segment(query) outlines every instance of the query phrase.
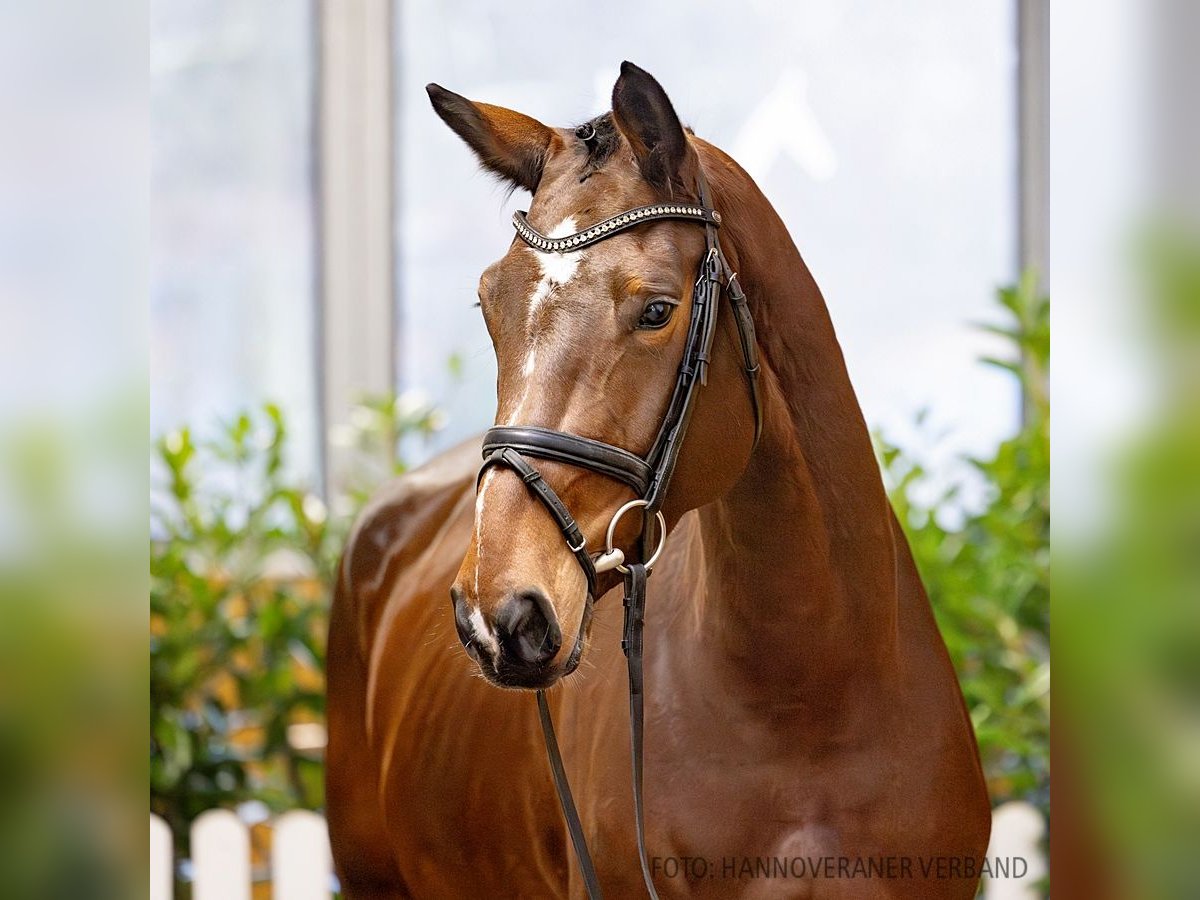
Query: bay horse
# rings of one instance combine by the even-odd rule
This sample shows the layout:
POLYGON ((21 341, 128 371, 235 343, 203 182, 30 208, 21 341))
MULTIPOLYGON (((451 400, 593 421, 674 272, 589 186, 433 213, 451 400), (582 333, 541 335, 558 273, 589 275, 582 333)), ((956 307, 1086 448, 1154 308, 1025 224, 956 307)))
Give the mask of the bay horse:
MULTIPOLYGON (((750 177, 729 156, 683 127, 665 91, 649 73, 625 62, 613 91, 612 110, 577 129, 553 129, 525 115, 428 86, 433 107, 493 175, 533 194, 527 221, 533 233, 560 239, 630 209, 656 204, 697 204, 696 184, 707 183, 720 218, 720 246, 746 293, 757 332, 759 439, 734 314, 720 308, 704 387, 699 390, 662 510, 670 536, 648 586, 645 620, 645 823, 654 886, 663 897, 964 898, 974 896, 990 830, 990 809, 971 722, 909 548, 892 509, 821 293, 778 215, 750 177)), ((599 880, 610 897, 644 896, 634 831, 618 572, 598 572, 593 607, 585 574, 547 507, 532 501, 526 478, 502 465, 480 470, 481 440, 475 437, 383 488, 362 513, 346 546, 334 593, 328 648, 327 813, 335 864, 346 898, 580 897, 584 892, 547 764, 531 689, 545 689, 599 880)), ((479 280, 479 302, 498 360, 496 424, 537 426, 605 442, 642 456, 650 452, 685 353, 694 282, 705 253, 705 235, 693 222, 657 218, 575 252, 542 252, 519 236, 479 280)), ((538 459, 538 472, 575 517, 587 547, 599 551, 614 511, 635 495, 623 481, 561 461, 538 459)), ((635 515, 623 521, 614 538, 632 567, 639 560, 635 515)))

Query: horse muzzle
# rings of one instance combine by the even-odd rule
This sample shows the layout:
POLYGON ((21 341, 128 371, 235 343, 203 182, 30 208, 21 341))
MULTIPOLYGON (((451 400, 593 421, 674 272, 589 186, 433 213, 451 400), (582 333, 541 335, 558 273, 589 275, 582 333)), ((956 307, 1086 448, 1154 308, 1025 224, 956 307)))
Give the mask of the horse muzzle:
MULTIPOLYGON (((499 687, 522 690, 544 689, 574 671, 581 655, 582 633, 564 659, 560 659, 563 646, 563 635, 553 605, 543 591, 534 586, 512 591, 500 601, 491 615, 486 615, 478 608, 473 608, 456 586, 451 592, 456 631, 467 653, 478 665, 484 677, 499 687)), ((582 628, 586 629, 591 615, 591 600, 589 596, 582 628)))

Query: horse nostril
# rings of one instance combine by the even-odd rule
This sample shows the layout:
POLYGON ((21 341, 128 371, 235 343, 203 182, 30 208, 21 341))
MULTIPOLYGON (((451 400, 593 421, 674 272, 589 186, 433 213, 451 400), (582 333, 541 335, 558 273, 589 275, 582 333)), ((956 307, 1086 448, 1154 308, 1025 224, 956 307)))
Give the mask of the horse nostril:
POLYGON ((541 665, 553 658, 561 647, 561 632, 548 600, 539 590, 531 588, 513 594, 501 605, 496 620, 497 637, 505 653, 515 661, 530 665, 541 665))
POLYGON ((462 593, 456 587, 451 589, 451 601, 454 614, 455 626, 460 641, 471 655, 474 655, 474 633, 472 624, 469 617, 468 605, 463 599, 462 593))

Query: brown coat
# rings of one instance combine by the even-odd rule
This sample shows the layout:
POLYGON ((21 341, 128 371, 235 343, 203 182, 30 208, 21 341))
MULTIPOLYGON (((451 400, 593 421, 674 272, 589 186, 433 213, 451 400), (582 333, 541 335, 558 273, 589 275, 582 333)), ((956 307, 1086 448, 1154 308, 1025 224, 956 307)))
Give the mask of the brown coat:
MULTIPOLYGON (((546 232, 570 217, 578 227, 675 192, 701 164, 724 219, 721 242, 751 301, 762 357, 763 437, 751 453, 752 420, 732 320, 723 310, 708 387, 702 389, 665 510, 672 529, 666 551, 649 584, 646 632, 646 839, 662 897, 972 897, 974 864, 987 848, 990 810, 970 720, 904 537, 892 512, 823 299, 781 220, 747 174, 719 149, 686 135, 653 78, 629 65, 614 90, 611 141, 602 158, 570 132, 431 88, 435 107, 494 171, 534 191, 529 221, 546 232)), ((533 584, 550 598, 569 652, 582 605, 583 577, 553 524, 512 472, 499 473, 477 503, 478 440, 469 441, 384 489, 363 515, 346 549, 330 622, 328 816, 336 863, 347 897, 583 896, 549 773, 531 695, 490 685, 459 645, 449 598, 452 583, 486 622, 514 590, 533 584)), ((484 275, 480 297, 499 362, 497 421, 546 425, 645 452, 654 434, 678 361, 702 236, 687 224, 659 223, 595 246, 570 273, 551 273, 519 242, 484 275), (683 299, 671 325, 653 333, 632 330, 640 305, 653 295, 683 299)), ((644 896, 634 839, 619 594, 613 573, 605 577, 579 670, 549 691, 567 767, 602 883, 609 897, 644 896)), ((593 473, 547 463, 541 470, 572 509, 593 548, 629 489, 593 473)))

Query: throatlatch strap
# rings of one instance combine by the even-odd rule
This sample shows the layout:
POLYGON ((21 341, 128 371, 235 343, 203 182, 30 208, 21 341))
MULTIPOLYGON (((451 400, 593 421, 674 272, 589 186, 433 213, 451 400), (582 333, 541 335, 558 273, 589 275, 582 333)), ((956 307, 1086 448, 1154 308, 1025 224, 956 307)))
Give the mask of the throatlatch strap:
POLYGON ((732 271, 722 254, 721 261, 726 282, 726 291, 734 317, 743 359, 743 370, 746 375, 755 419, 753 447, 757 447, 762 432, 763 418, 758 385, 758 379, 760 372, 755 326, 745 293, 742 289, 736 273, 732 271))
POLYGON ((642 563, 629 564, 625 579, 625 620, 622 647, 627 657, 629 686, 632 778, 638 851, 645 885, 652 900, 658 900, 648 862, 644 826, 643 781, 643 731, 644 709, 643 674, 643 629, 648 571, 642 563))
POLYGON ((553 778, 562 810, 590 900, 602 900, 602 894, 577 810, 575 806, 555 734, 548 704, 543 691, 537 690, 536 695, 540 720, 553 778))

